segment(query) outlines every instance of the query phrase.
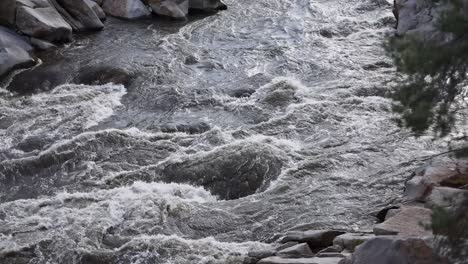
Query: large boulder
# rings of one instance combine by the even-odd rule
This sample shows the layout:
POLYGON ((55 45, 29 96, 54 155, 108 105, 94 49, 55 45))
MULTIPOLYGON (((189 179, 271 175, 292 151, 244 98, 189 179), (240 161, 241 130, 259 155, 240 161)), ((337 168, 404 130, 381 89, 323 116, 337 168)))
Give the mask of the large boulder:
POLYGON ((353 252, 357 246, 358 246, 366 241, 371 239, 375 237, 373 234, 350 233, 346 233, 338 236, 333 240, 333 245, 343 249, 350 250, 348 251, 353 252))
POLYGON ((397 28, 397 35, 403 35, 410 34, 426 39, 432 39, 443 40, 449 38, 449 35, 441 33, 438 27, 438 20, 442 14, 449 6, 442 1, 418 0, 396 0, 394 3, 394 14, 398 21, 397 28))
POLYGON ((66 22, 54 7, 33 8, 26 6, 20 6, 17 11, 16 24, 20 31, 29 36, 54 42, 68 41, 71 39, 72 29, 70 25, 66 22))
POLYGON ((184 18, 187 16, 189 8, 189 0, 145 0, 145 1, 152 9, 154 13, 159 15, 176 18, 184 18))
POLYGON ((94 10, 91 1, 81 0, 50 0, 54 5, 59 12, 66 20, 72 27, 74 31, 97 30, 103 29, 104 25, 98 15, 94 10))
POLYGON ((91 0, 85 0, 88 4, 94 11, 101 21, 104 21, 106 19, 106 15, 105 13, 102 9, 100 5, 96 2, 91 0))
POLYGON ((407 207, 402 207, 400 211, 394 216, 390 218, 381 224, 377 224, 374 228, 374 233, 377 235, 397 235, 409 237, 412 236, 427 236, 432 235, 431 231, 424 228, 431 223, 431 217, 432 211, 429 209, 419 207, 409 206, 407 207))
POLYGON ((46 0, 0 0, 0 24, 8 26, 15 26, 16 17, 17 13, 17 9, 21 6, 25 6, 33 8, 39 8, 50 7, 50 3, 46 0))
POLYGON ((116 17, 124 18, 129 19, 135 19, 148 16, 151 14, 147 6, 146 6, 139 0, 104 0, 102 4, 102 8, 106 14, 116 17))
POLYGON ((416 264, 448 264, 445 260, 439 258, 432 248, 422 239, 414 238, 379 237, 376 237, 360 245, 353 254, 340 262, 340 264, 416 264))
POLYGON ((288 232, 284 238, 282 238, 281 242, 284 243, 291 241, 294 241, 302 243, 305 242, 313 249, 322 248, 327 247, 332 245, 335 238, 336 237, 345 233, 345 232, 337 230, 310 230, 306 231, 294 231, 288 232))
POLYGON ((468 185, 468 159, 458 159, 445 156, 441 156, 431 160, 431 161, 416 170, 414 177, 407 182, 405 186, 405 192, 404 194, 406 198, 411 201, 424 201, 426 197, 430 195, 434 187, 439 186, 451 187, 456 188, 468 185))
POLYGON ((223 10, 227 9, 227 6, 220 0, 189 0, 189 8, 204 11, 210 11, 223 10))
POLYGON ((448 209, 459 208, 463 203, 468 196, 468 190, 465 190, 447 187, 435 187, 432 191, 430 195, 426 198, 426 202, 429 206, 434 207, 442 207, 448 209))
POLYGON ((30 66, 34 64, 34 60, 29 53, 33 49, 31 45, 29 44, 22 38, 14 32, 4 27, 0 26, 0 76, 1 76, 17 68, 30 66))

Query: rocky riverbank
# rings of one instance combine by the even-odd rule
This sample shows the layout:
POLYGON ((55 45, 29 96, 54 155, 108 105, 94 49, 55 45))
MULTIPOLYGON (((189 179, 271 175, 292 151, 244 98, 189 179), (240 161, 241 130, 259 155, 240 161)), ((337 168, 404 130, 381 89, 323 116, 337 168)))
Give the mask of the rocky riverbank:
POLYGON ((301 230, 288 232, 273 245, 271 250, 251 252, 245 263, 274 264, 368 264, 372 263, 393 264, 411 264, 415 263, 434 264, 450 263, 445 259, 439 257, 433 248, 436 239, 431 230, 426 227, 430 224, 433 210, 440 207, 449 209, 459 206, 465 197, 468 197, 468 160, 452 158, 446 154, 433 159, 418 169, 406 183, 403 196, 399 202, 372 214, 376 217, 376 224, 372 230, 301 230))
POLYGON ((73 33, 102 30, 105 26, 106 15, 124 19, 133 19, 146 18, 152 14, 179 19, 185 19, 191 9, 206 12, 214 12, 218 10, 226 9, 226 5, 219 0, 212 1, 204 0, 173 0, 157 1, 147 0, 143 1, 137 0, 5 0, 0 3, 0 77, 18 68, 29 67, 35 64, 37 60, 34 51, 51 49, 72 40, 73 33))

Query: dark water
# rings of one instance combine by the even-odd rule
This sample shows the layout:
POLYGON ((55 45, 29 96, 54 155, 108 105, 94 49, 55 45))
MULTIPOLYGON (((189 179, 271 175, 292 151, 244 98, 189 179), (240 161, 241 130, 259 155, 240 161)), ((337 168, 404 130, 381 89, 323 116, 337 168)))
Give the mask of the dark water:
POLYGON ((188 22, 153 20, 134 22, 109 19, 103 32, 78 37, 71 45, 41 56, 44 64, 4 81, 3 86, 27 95, 12 94, 3 88, 0 93, 0 259, 38 263, 240 263, 248 250, 265 248, 283 232, 291 229, 326 228, 367 229, 375 222, 370 213, 399 198, 404 181, 426 157, 440 150, 440 146, 425 137, 415 139, 392 123, 391 102, 384 97, 387 89, 384 83, 392 77, 393 69, 381 46, 386 33, 392 32, 393 20, 390 3, 384 0, 273 0, 269 1, 227 0, 229 10, 210 16, 197 15, 188 22), (107 80, 122 84, 106 84, 107 80))

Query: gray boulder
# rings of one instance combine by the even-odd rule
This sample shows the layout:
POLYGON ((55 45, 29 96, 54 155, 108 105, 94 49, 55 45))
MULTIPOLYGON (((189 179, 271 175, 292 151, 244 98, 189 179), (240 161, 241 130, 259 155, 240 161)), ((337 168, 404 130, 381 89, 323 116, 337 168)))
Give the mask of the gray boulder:
POLYGON ((311 258, 285 258, 274 256, 275 257, 270 257, 263 259, 258 262, 258 264, 338 264, 343 258, 332 257, 330 258, 319 258, 315 257, 311 258))
POLYGON ((227 6, 220 0, 189 0, 189 8, 192 9, 200 10, 205 11, 210 11, 223 10, 227 9, 227 6))
POLYGON ((104 26, 101 20, 98 15, 94 10, 92 6, 89 1, 83 0, 51 0, 51 1, 59 12, 66 20, 72 27, 74 31, 99 30, 103 28, 104 26))
POLYGON ((291 256, 300 257, 313 256, 313 253, 307 243, 300 243, 302 244, 295 245, 288 248, 283 249, 277 252, 276 255, 281 256, 291 256))
POLYGON ((33 8, 39 8, 50 7, 50 3, 46 0, 0 0, 0 24, 11 26, 15 26, 15 24, 17 13, 17 9, 22 6, 25 6, 33 8))
POLYGON ((71 39, 72 29, 70 25, 66 22, 54 7, 34 8, 22 6, 18 8, 16 20, 16 24, 19 30, 25 34, 32 37, 46 40, 52 42, 68 41, 71 39))
POLYGON ((445 187, 435 187, 432 191, 430 195, 426 198, 426 202, 429 206, 434 207, 443 207, 449 209, 453 208, 457 208, 462 205, 463 201, 464 201, 465 197, 468 197, 468 191, 460 189, 445 187))
POLYGON ((358 246, 366 241, 371 239, 375 237, 374 235, 369 234, 349 233, 345 233, 347 234, 340 235, 336 237, 333 241, 333 245, 345 249, 350 250, 348 251, 353 252, 357 246, 358 246))
POLYGON ((0 26, 0 76, 1 76, 13 70, 18 68, 31 66, 34 64, 34 60, 29 53, 33 49, 31 45, 29 44, 22 38, 14 32, 4 27, 0 26))
POLYGON ((432 211, 429 209, 419 207, 410 206, 406 207, 402 207, 400 211, 394 216, 390 218, 381 224, 377 224, 374 228, 374 233, 377 235, 399 235, 408 237, 411 236, 427 236, 432 234, 430 230, 426 230, 424 226, 430 224, 431 220, 431 215, 432 211))
POLYGON ((151 13, 148 7, 143 4, 140 0, 104 0, 102 4, 102 8, 106 14, 116 17, 124 18, 129 19, 137 19, 143 17, 149 16, 151 13))
POLYGON ((421 264, 446 264, 447 262, 439 258, 433 250, 424 240, 416 238, 405 238, 407 239, 391 237, 377 237, 367 241, 357 248, 353 254, 340 262, 340 264, 397 264, 412 264, 416 263, 421 264))
POLYGON ((146 3, 151 7, 153 12, 156 14, 169 17, 178 18, 185 18, 188 13, 189 7, 189 0, 145 0, 146 3))
POLYGON ((85 0, 88 4, 93 9, 95 13, 99 18, 102 22, 103 21, 106 19, 106 15, 104 11, 103 11, 101 7, 97 2, 90 0, 85 0))
POLYGON ((292 231, 287 233, 285 237, 281 241, 281 243, 292 241, 303 242, 307 242, 311 248, 327 247, 332 245, 335 238, 336 237, 345 233, 345 232, 334 230, 309 230, 307 231, 292 231))

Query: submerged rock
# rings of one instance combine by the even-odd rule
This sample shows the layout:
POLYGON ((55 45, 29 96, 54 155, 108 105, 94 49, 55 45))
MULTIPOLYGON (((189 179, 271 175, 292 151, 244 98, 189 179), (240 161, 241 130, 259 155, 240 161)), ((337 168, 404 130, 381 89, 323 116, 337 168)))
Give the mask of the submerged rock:
POLYGON ((184 18, 187 16, 189 7, 189 0, 144 0, 152 9, 152 10, 155 14, 176 18, 184 18))
POLYGON ((267 144, 248 142, 240 142, 219 148, 207 153, 203 153, 186 157, 179 160, 172 160, 162 165, 162 167, 159 172, 163 180, 168 182, 189 183, 207 188, 217 195, 224 199, 237 199, 266 189, 270 182, 278 177, 281 172, 284 161, 281 157, 280 153, 267 144))
POLYGON ((409 238, 405 239, 392 237, 377 237, 367 241, 357 248, 355 253, 343 260, 340 264, 369 264, 373 263, 377 264, 416 264, 414 263, 423 264, 446 264, 447 262, 439 258, 433 250, 424 240, 416 238, 409 238))
POLYGON ((34 60, 29 53, 32 49, 32 46, 29 44, 22 38, 14 32, 6 28, 0 26, 0 76, 1 76, 13 70, 18 68, 31 66, 34 64, 34 60))
POLYGON ((102 8, 106 14, 116 17, 124 18, 129 19, 135 19, 148 16, 151 14, 147 6, 146 6, 139 0, 103 0, 102 8))

